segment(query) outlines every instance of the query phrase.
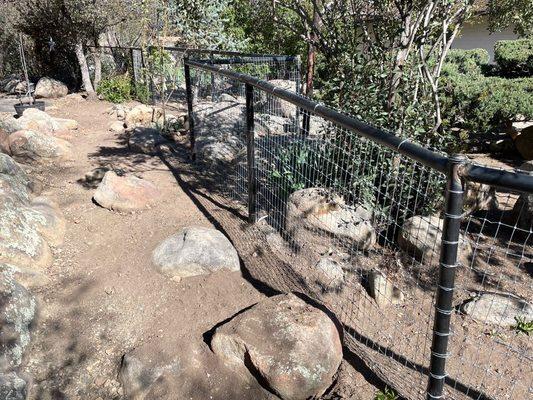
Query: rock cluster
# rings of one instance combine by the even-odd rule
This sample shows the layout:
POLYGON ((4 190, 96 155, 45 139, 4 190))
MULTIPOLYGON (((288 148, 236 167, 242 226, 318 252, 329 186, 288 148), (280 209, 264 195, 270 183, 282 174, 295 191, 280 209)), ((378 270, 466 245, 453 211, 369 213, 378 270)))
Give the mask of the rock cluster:
POLYGON ((68 132, 79 128, 75 120, 56 118, 51 117, 45 112, 35 109, 27 109, 21 117, 5 116, 0 120, 0 131, 4 132, 0 137, 0 148, 3 152, 11 155, 15 160, 29 164, 38 164, 61 160, 67 160, 71 158, 72 148, 69 142, 59 137, 69 137, 68 132))
POLYGON ((60 132, 78 128, 76 121, 53 118, 41 111, 34 109, 27 109, 19 119, 8 116, 3 117, 0 122, 0 202, 0 399, 25 400, 28 393, 28 383, 18 372, 30 340, 30 328, 35 322, 37 305, 35 299, 25 286, 31 287, 43 284, 45 280, 43 270, 52 264, 52 247, 61 245, 65 232, 65 220, 59 208, 51 201, 43 197, 36 197, 39 187, 33 183, 23 168, 17 161, 30 165, 58 160, 68 157, 70 150, 70 144, 54 136, 60 132))

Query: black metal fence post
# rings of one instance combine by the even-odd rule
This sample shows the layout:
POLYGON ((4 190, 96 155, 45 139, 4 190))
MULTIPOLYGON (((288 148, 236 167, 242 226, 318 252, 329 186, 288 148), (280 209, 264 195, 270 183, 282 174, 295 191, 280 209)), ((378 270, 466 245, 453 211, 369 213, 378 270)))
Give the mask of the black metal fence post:
POLYGON ((444 398, 443 393, 446 377, 446 362, 449 357, 448 348, 449 339, 451 335, 450 326, 453 309, 453 299, 457 259, 460 242, 460 227, 461 223, 464 197, 464 185, 459 173, 460 167, 465 165, 467 160, 464 156, 456 155, 449 158, 448 166, 445 210, 442 237, 438 285, 436 298, 434 322, 427 396, 428 400, 444 398))
POLYGON ((193 105, 192 86, 191 81, 190 70, 190 66, 187 64, 188 58, 184 58, 184 70, 186 89, 186 95, 188 114, 188 123, 191 152, 191 159, 194 161, 196 157, 195 150, 195 137, 194 126, 193 105))
POLYGON ((254 128, 254 98, 253 100, 254 93, 253 86, 246 84, 245 86, 246 100, 246 129, 247 151, 247 164, 248 172, 247 176, 248 182, 248 220, 251 224, 256 222, 257 211, 256 200, 257 186, 255 168, 255 151, 254 128))
MULTIPOLYGON (((300 74, 301 64, 301 60, 300 56, 296 56, 296 75, 295 79, 296 91, 297 94, 301 94, 301 83, 300 74)), ((301 110, 300 107, 296 107, 296 132, 299 136, 301 130, 300 121, 301 110)))
MULTIPOLYGON (((211 73, 211 95, 212 101, 217 101, 217 99, 215 87, 215 75, 212 71, 211 73)), ((212 51, 209 55, 209 59, 211 63, 212 65, 214 61, 214 55, 212 51)))

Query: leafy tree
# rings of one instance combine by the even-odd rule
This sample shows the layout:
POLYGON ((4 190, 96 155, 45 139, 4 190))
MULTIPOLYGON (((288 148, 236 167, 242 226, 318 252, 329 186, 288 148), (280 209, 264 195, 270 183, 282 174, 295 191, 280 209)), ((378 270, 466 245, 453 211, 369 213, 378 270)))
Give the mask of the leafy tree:
POLYGON ((489 5, 489 27, 492 32, 500 31, 504 29, 512 27, 515 33, 522 37, 528 37, 533 38, 533 0, 490 0, 489 5))

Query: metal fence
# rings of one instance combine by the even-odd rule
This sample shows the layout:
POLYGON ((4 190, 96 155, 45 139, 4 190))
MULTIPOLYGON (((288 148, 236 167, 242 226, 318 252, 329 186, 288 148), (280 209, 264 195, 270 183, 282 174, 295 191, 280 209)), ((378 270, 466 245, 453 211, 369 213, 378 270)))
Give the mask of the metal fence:
POLYGON ((223 223, 253 276, 279 291, 292 290, 301 292, 326 305, 337 316, 345 330, 346 349, 356 354, 383 380, 405 398, 527 399, 533 395, 532 343, 527 333, 532 325, 531 287, 533 271, 533 177, 526 171, 477 165, 462 156, 437 153, 343 114, 299 95, 298 59, 287 57, 247 55, 218 55, 204 58, 201 54, 187 54, 184 65, 192 151, 205 178, 201 183, 234 217, 223 223))

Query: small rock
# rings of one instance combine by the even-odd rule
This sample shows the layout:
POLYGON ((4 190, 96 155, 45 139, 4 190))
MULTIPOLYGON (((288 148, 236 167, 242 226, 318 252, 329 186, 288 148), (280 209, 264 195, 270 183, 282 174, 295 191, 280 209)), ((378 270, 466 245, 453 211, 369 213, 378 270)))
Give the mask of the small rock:
POLYGON ((90 172, 86 173, 85 177, 85 181, 88 183, 97 183, 101 182, 107 172, 111 169, 107 167, 99 167, 97 168, 96 168, 90 172))
POLYGON ((155 185, 143 179, 138 178, 134 176, 121 177, 112 171, 108 171, 95 192, 93 198, 96 203, 105 208, 117 211, 131 211, 145 208, 154 202, 162 195, 155 185))
POLYGON ((109 130, 112 132, 121 134, 124 133, 125 130, 124 125, 121 121, 116 121, 112 123, 111 124, 109 130))
POLYGON ((10 274, 2 272, 0 276, 0 371, 19 367, 22 361, 24 351, 30 342, 30 326, 34 321, 36 314, 36 302, 34 297, 22 286, 16 282, 10 274))
POLYGON ((63 83, 57 80, 46 77, 42 77, 38 82, 35 88, 35 94, 34 92, 36 98, 58 98, 66 96, 68 93, 68 87, 63 83))
POLYGON ((77 121, 72 119, 54 118, 54 120, 57 124, 57 130, 76 130, 79 128, 79 124, 77 121))
POLYGON ((522 299, 516 296, 509 294, 504 294, 485 292, 472 299, 463 304, 461 308, 464 313, 480 323, 485 323, 492 324, 508 328, 516 324, 516 318, 523 318, 527 321, 533 321, 533 306, 522 299))
POLYGON ((322 257, 316 265, 315 267, 317 271, 317 277, 318 283, 322 285, 325 289, 332 288, 337 288, 341 286, 344 282, 344 272, 340 264, 336 261, 328 257, 322 257))
MULTIPOLYGON (((442 232, 444 221, 437 216, 413 216, 405 221, 398 236, 398 243, 401 249, 413 254, 417 259, 423 263, 435 266, 439 265, 440 257, 440 250, 442 238, 442 232)), ((472 253, 472 249, 468 240, 461 234, 459 240, 460 241, 458 259, 463 264, 468 266, 468 259, 472 253)))
POLYGON ((466 185, 466 188, 464 200, 464 209, 466 213, 470 214, 480 210, 486 210, 498 208, 498 203, 496 195, 495 188, 489 185, 468 181, 466 185))
POLYGON ((522 193, 516 202, 513 208, 512 212, 516 222, 517 226, 523 229, 528 230, 533 227, 533 193, 522 193))
POLYGON ((370 293, 380 307, 385 307, 391 304, 398 304, 404 301, 404 296, 400 289, 395 286, 387 277, 384 273, 376 270, 372 270, 369 275, 369 285, 370 293))
POLYGON ((342 360, 342 346, 339 334, 333 321, 323 312, 307 304, 291 293, 272 297, 262 301, 217 329, 211 343, 212 351, 238 372, 245 373, 248 369, 265 381, 271 390, 283 399, 302 400, 321 395, 330 386, 342 360))
POLYGON ((237 252, 231 243, 221 232, 214 229, 193 226, 184 228, 179 232, 163 241, 153 252, 153 263, 159 271, 177 280, 187 277, 206 274, 223 269, 230 271, 240 271, 240 262, 237 252))

